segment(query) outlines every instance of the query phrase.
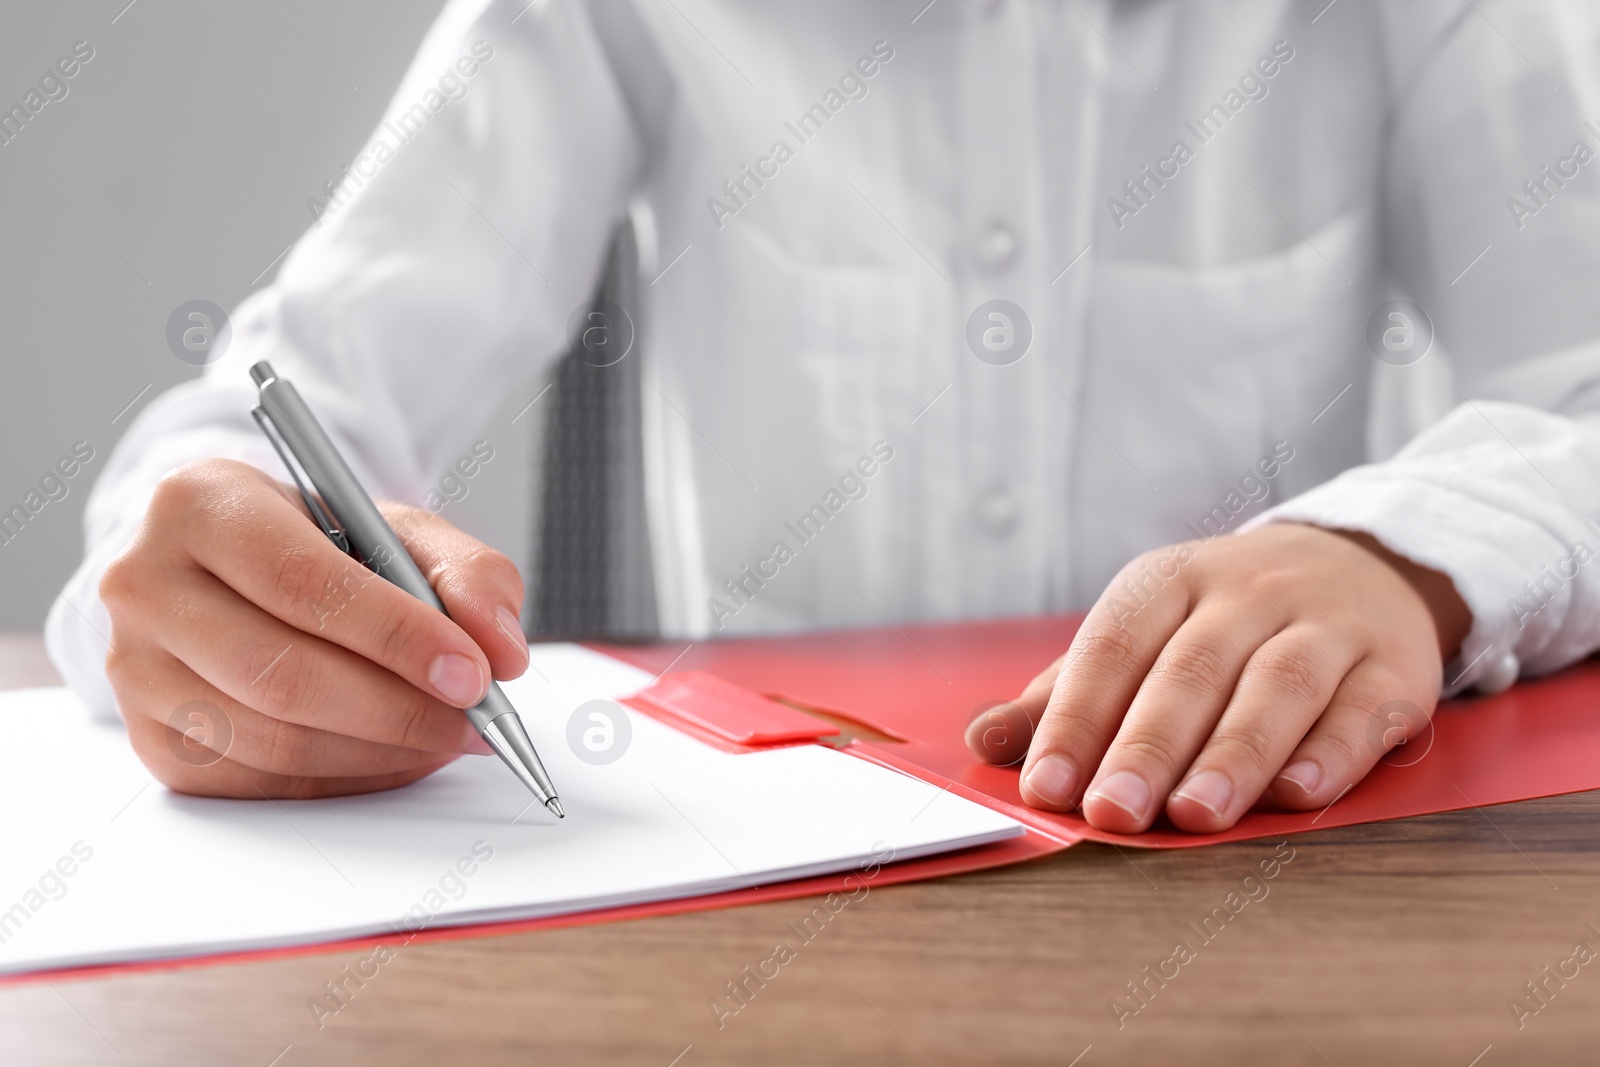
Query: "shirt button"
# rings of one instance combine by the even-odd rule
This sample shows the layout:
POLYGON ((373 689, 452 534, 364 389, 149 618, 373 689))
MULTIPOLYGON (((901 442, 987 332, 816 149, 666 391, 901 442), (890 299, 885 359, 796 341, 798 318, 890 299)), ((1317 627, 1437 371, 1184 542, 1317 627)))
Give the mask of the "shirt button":
POLYGON ((1507 652, 1498 657, 1490 659, 1475 685, 1478 691, 1485 694, 1492 694, 1502 692, 1511 687, 1516 681, 1520 672, 1520 662, 1513 653, 1507 652))
POLYGON ((1018 242, 1014 233, 1005 223, 997 221, 989 226, 979 238, 976 248, 977 259, 985 267, 994 271, 1009 265, 1016 255, 1018 242))
POLYGON ((994 536, 999 537, 1010 533, 1015 526, 1019 509, 1014 497, 1006 488, 1000 487, 992 490, 979 501, 977 508, 978 524, 994 536))

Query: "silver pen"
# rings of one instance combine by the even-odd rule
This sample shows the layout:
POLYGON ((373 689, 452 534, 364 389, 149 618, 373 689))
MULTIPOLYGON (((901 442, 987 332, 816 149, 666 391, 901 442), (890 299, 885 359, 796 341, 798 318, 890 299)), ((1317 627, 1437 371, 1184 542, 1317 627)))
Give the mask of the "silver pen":
MULTIPOLYGON (((259 389, 259 404, 251 413, 283 461, 311 513, 326 535, 341 549, 380 576, 443 613, 444 606, 391 527, 387 523, 291 383, 279 378, 264 360, 251 367, 250 376, 259 389)), ((497 684, 492 682, 486 697, 477 705, 464 711, 476 729, 538 801, 559 817, 565 818, 557 794, 514 708, 497 684)))

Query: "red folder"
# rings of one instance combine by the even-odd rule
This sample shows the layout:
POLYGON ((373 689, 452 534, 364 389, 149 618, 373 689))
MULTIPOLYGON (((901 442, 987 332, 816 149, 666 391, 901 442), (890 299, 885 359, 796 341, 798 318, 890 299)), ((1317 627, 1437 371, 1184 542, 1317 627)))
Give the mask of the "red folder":
MULTIPOLYGON (((987 766, 971 755, 964 741, 965 728, 986 704, 1015 697, 1036 674, 1065 651, 1083 616, 1075 615, 822 633, 791 637, 726 640, 683 646, 590 646, 649 671, 701 672, 771 698, 857 723, 895 740, 854 739, 843 749, 952 790, 1004 813, 1064 845, 1087 840, 1144 848, 1189 847, 1384 820, 1600 788, 1600 663, 1590 661, 1546 679, 1526 682, 1495 696, 1451 700, 1441 705, 1429 730, 1394 750, 1361 782, 1323 811, 1295 813, 1256 809, 1223 833, 1202 835, 1176 830, 1164 817, 1143 835, 1119 835, 1096 830, 1075 814, 1045 813, 1021 805, 1018 769, 987 766)), ((627 703, 648 713, 654 709, 636 700, 627 703)))
POLYGON ((931 624, 796 636, 637 646, 594 644, 590 648, 652 672, 670 671, 625 704, 728 751, 755 751, 776 745, 830 742, 838 728, 800 708, 863 727, 876 737, 853 736, 840 750, 908 774, 1011 816, 1029 828, 1025 835, 1001 843, 886 865, 850 886, 841 873, 697 897, 551 917, 180 960, 85 968, 0 978, 0 984, 287 956, 383 943, 433 941, 612 921, 839 892, 984 869, 1048 855, 1085 839, 1132 847, 1173 848, 1287 834, 1600 788, 1600 663, 1588 662, 1548 679, 1522 684, 1498 696, 1449 701, 1438 709, 1431 730, 1396 751, 1359 784, 1321 812, 1252 811, 1230 831, 1209 835, 1184 834, 1162 820, 1143 835, 1115 835, 1096 830, 1075 815, 1040 812, 1020 804, 1017 769, 986 766, 970 755, 963 738, 967 723, 988 703, 1016 696, 1030 679, 1067 649, 1081 615, 954 624, 931 624))

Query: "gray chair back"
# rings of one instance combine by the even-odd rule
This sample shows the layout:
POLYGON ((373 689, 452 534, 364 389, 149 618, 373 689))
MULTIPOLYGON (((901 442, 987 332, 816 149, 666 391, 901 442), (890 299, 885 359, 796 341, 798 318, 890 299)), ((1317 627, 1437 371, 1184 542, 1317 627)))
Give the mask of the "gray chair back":
POLYGON ((641 405, 643 380, 638 249, 632 224, 626 217, 614 232, 598 289, 566 354, 556 364, 540 446, 539 469, 524 627, 531 638, 649 639, 659 632, 644 496, 641 405))

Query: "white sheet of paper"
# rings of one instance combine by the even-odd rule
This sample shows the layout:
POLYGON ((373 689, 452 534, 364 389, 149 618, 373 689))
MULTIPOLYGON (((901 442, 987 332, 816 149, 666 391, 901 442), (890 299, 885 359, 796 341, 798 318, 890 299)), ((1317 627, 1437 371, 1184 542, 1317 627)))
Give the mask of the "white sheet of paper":
POLYGON ((817 744, 738 755, 716 750, 638 713, 627 712, 632 741, 619 760, 599 767, 580 760, 567 743, 568 718, 586 700, 626 696, 652 681, 650 674, 574 645, 539 645, 529 673, 506 687, 561 794, 569 818, 559 821, 537 805, 497 758, 470 756, 410 787, 378 794, 318 801, 235 801, 177 796, 153 780, 133 754, 119 726, 95 724, 66 689, 0 692, 0 973, 191 956, 470 923, 552 915, 697 895, 867 866, 889 854, 899 860, 997 841, 1025 832, 1018 822, 912 778, 817 744))

